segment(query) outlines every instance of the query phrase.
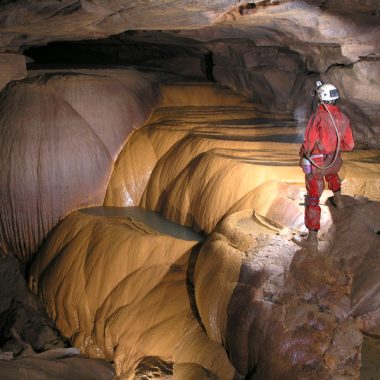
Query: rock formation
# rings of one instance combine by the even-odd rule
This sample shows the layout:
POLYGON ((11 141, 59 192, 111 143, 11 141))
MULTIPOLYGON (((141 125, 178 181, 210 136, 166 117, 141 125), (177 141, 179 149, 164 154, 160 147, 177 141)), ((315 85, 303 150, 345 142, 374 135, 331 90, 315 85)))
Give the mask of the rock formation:
MULTIPOLYGON (((239 102, 224 96, 224 101, 229 101, 231 105, 222 109, 211 106, 217 102, 223 103, 223 97, 212 98, 210 91, 203 93, 205 97, 203 111, 184 108, 162 108, 158 110, 148 124, 137 130, 128 141, 117 161, 107 190, 105 206, 123 206, 140 205, 144 208, 160 212, 168 219, 181 224, 190 226, 200 231, 211 232, 230 207, 260 185, 272 180, 303 184, 304 180, 303 175, 298 166, 297 148, 294 143, 300 136, 300 126, 285 115, 278 115, 274 120, 269 112, 253 106, 247 106, 243 97, 239 102), (143 146, 145 159, 139 160, 143 146), (230 183, 240 184, 231 188, 230 183), (236 123, 235 128, 228 124, 236 123)), ((344 155, 345 165, 340 173, 345 180, 344 190, 347 194, 365 196, 379 201, 379 177, 375 173, 377 166, 366 165, 365 161, 378 160, 378 151, 356 151, 344 155)), ((181 88, 171 86, 169 94, 181 104, 181 88)), ((199 101, 205 86, 198 87, 190 86, 199 101)), ((171 107, 171 99, 164 95, 163 105, 167 99, 171 107)), ((191 105, 193 100, 187 96, 187 100, 191 105)), ((167 93, 164 87, 163 94, 167 93)))
POLYGON ((358 328, 368 333, 378 324, 376 294, 375 269, 367 280, 363 281, 363 267, 369 265, 375 268, 373 258, 379 254, 378 237, 374 232, 379 226, 375 216, 378 212, 379 203, 356 205, 353 212, 348 209, 342 212, 331 210, 336 229, 329 229, 326 248, 316 255, 304 250, 295 250, 293 244, 272 231, 282 224, 291 229, 293 222, 292 213, 282 213, 281 224, 272 212, 272 219, 266 218, 267 224, 252 216, 252 209, 232 214, 223 220, 202 247, 195 269, 195 293, 200 315, 210 338, 225 345, 231 361, 240 373, 251 379, 290 379, 299 378, 318 379, 359 378, 361 335, 358 328), (343 239, 347 218, 363 226, 351 234, 352 240, 343 239), (365 328, 361 321, 371 314, 371 321, 365 328), (363 308, 357 308, 356 304, 362 304, 363 308), (353 244, 354 240, 362 243, 353 244))
POLYGON ((115 374, 126 379, 168 378, 181 379, 354 379, 379 377, 375 360, 380 332, 379 290, 380 86, 380 8, 377 0, 258 0, 176 1, 14 0, 1 2, 0 15, 0 242, 2 284, 0 294, 0 374, 8 378, 110 378, 115 374), (304 179, 298 164, 298 149, 307 120, 317 103, 313 96, 317 79, 336 84, 340 92, 340 106, 352 121, 356 150, 343 155, 342 175, 345 210, 335 210, 326 191, 322 198, 322 226, 318 254, 299 249, 290 238, 303 231, 304 179), (31 289, 37 294, 53 321, 46 317, 37 299, 28 293, 13 255, 25 263, 31 289), (169 220, 203 234, 185 238, 169 220), (152 223, 159 213, 168 220, 152 223), (68 348, 68 341, 80 349, 68 348))
POLYGON ((16 80, 22 79, 27 76, 26 65, 26 61, 23 55, 16 54, 2 53, 0 56, 0 91, 10 82, 16 80))
POLYGON ((1 94, 0 106, 3 111, 0 116, 0 166, 1 170, 0 223, 0 248, 4 254, 12 253, 22 260, 27 261, 35 253, 41 242, 58 221, 70 212, 81 207, 102 204, 114 161, 129 133, 148 118, 159 96, 157 84, 148 76, 132 71, 120 71, 79 72, 68 74, 53 72, 39 75, 26 81, 9 85, 1 94))
MULTIPOLYGON (((379 104, 379 51, 380 31, 379 20, 380 10, 377 0, 345 0, 337 5, 333 2, 322 0, 260 0, 248 2, 233 0, 223 0, 210 2, 192 1, 179 1, 174 7, 172 2, 162 1, 149 4, 139 1, 129 4, 119 1, 110 3, 103 1, 50 1, 47 6, 44 2, 30 4, 24 0, 17 0, 5 4, 0 10, 0 51, 21 53, 31 46, 45 45, 52 41, 96 40, 129 31, 124 35, 105 43, 106 48, 99 46, 98 51, 113 58, 107 61, 116 64, 136 64, 141 56, 140 62, 186 75, 207 76, 233 88, 240 93, 262 101, 276 111, 285 110, 291 111, 298 120, 308 118, 310 101, 304 94, 312 92, 314 79, 333 81, 341 91, 344 106, 357 126, 355 130, 357 141, 364 145, 378 146, 379 104), (152 31, 151 34, 131 35, 131 31, 152 31), (152 49, 150 60, 144 51, 152 49), (211 66, 205 71, 204 64, 211 66)), ((94 43, 88 52, 93 53, 94 43)))
POLYGON ((186 241, 163 235, 145 225, 124 217, 100 217, 77 212, 66 218, 48 239, 31 270, 31 286, 36 292, 38 288, 48 310, 63 334, 71 338, 73 344, 87 354, 114 362, 117 375, 130 380, 145 357, 157 358, 166 362, 176 375, 177 365, 194 367, 194 371, 208 371, 218 378, 233 378, 234 371, 222 347, 210 341, 194 315, 188 294, 186 279, 189 269, 190 255, 196 254, 196 241, 186 241))
POLYGON ((106 380, 110 380, 114 378, 114 372, 112 366, 108 363, 104 361, 95 359, 90 359, 80 355, 77 349, 54 349, 42 353, 13 360, 8 361, 0 360, 0 369, 2 377, 8 380, 32 379, 49 380, 54 378, 58 378, 63 380, 78 379, 82 379, 95 380, 101 378, 106 380))
POLYGON ((198 377, 272 379, 317 378, 358 378, 361 362, 362 332, 378 334, 377 267, 367 270, 369 277, 363 277, 362 269, 372 265, 378 254, 378 203, 364 198, 378 199, 378 151, 358 151, 345 154, 345 166, 342 173, 347 202, 353 207, 337 212, 324 194, 322 210, 321 252, 316 255, 298 248, 290 239, 293 233, 303 231, 303 175, 297 163, 297 144, 291 142, 298 134, 299 125, 281 114, 274 118, 261 107, 247 104, 244 98, 229 97, 223 89, 220 99, 212 97, 209 86, 190 86, 191 92, 184 91, 184 101, 180 96, 183 84, 162 88, 163 102, 145 125, 132 133, 118 158, 107 191, 105 205, 114 207, 104 214, 83 210, 66 217, 50 234, 31 269, 31 287, 42 299, 61 332, 77 347, 91 356, 114 361, 117 374, 125 378, 132 378, 145 371, 187 378, 194 370, 198 377), (197 242, 179 240, 156 231, 147 225, 114 213, 122 206, 138 205, 139 201, 145 208, 157 211, 172 221, 209 234, 198 255, 197 242), (186 100, 191 105, 191 94, 198 93, 197 102, 203 90, 205 98, 202 105, 183 106, 186 100), (358 223, 363 225, 348 240, 343 236, 358 223), (174 98, 181 106, 174 108, 174 98), (219 102, 227 105, 217 108, 219 102))
POLYGON ((0 257, 0 362, 0 377, 8 380, 33 379, 44 379, 48 380, 53 378, 68 379, 77 378, 98 379, 111 379, 115 373, 111 364, 97 359, 90 359, 80 355, 79 349, 67 348, 69 342, 60 335, 53 322, 45 313, 42 305, 37 298, 30 293, 26 282, 22 275, 19 261, 11 256, 0 257))

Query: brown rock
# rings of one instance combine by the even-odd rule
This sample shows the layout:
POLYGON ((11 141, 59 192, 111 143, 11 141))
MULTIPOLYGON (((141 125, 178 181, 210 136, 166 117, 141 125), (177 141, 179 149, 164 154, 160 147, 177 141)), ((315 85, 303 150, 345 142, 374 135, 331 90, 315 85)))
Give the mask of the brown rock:
POLYGON ((114 371, 111 364, 101 360, 87 358, 78 354, 77 350, 71 349, 55 349, 31 356, 9 361, 0 360, 0 370, 2 377, 8 380, 18 380, 34 378, 44 380, 58 379, 67 380, 76 379, 101 380, 111 380, 114 376, 114 371))
POLYGON ((10 54, 2 53, 0 56, 0 91, 10 82, 16 80, 22 79, 27 76, 26 67, 26 63, 24 55, 14 54, 10 54))
POLYGON ((357 378, 359 374, 362 337, 354 322, 348 318, 349 310, 348 294, 351 285, 335 261, 320 253, 318 257, 302 251, 294 252, 294 246, 286 239, 275 235, 268 229, 259 233, 249 249, 237 246, 230 238, 235 235, 228 230, 234 231, 239 224, 238 220, 247 212, 242 212, 226 217, 202 247, 196 266, 195 275, 195 287, 197 304, 207 332, 211 338, 224 344, 232 362, 241 375, 254 379, 289 379, 299 378, 312 379, 357 378))

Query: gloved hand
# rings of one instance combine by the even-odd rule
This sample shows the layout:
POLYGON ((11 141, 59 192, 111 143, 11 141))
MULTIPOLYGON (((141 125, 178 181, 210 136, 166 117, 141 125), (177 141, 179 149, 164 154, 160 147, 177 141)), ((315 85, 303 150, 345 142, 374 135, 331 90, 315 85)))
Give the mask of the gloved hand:
POLYGON ((312 172, 312 168, 311 163, 306 157, 302 157, 299 163, 303 171, 306 175, 310 174, 312 172))

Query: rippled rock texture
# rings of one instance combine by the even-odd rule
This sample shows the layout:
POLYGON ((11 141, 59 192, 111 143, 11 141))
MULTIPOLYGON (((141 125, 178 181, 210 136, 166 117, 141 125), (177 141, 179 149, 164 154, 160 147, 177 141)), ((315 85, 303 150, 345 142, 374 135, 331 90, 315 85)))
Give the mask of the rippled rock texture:
POLYGON ((334 210, 326 192, 322 200, 322 223, 320 253, 314 254, 298 248, 291 240, 292 234, 303 230, 303 175, 298 165, 298 140, 303 127, 285 114, 272 115, 261 106, 247 103, 247 99, 213 86, 180 83, 162 87, 162 104, 146 124, 132 133, 116 161, 105 198, 105 206, 121 207, 135 205, 158 211, 168 219, 206 233, 208 237, 204 243, 179 239, 130 218, 107 214, 95 215, 84 210, 70 214, 50 234, 33 264, 29 286, 41 297, 60 330, 72 343, 90 356, 114 361, 117 374, 127 379, 154 373, 175 378, 207 378, 292 379, 302 377, 310 379, 359 378, 363 332, 378 335, 377 265, 379 230, 378 176, 379 156, 377 151, 356 151, 346 154, 343 172, 346 210, 334 210))
POLYGON ((188 292, 187 275, 189 271, 190 256, 196 254, 196 241, 185 241, 161 234, 145 225, 124 217, 99 217, 77 212, 66 218, 48 240, 31 269, 31 286, 36 291, 40 290, 40 295, 61 332, 70 337, 73 344, 87 354, 114 362, 117 375, 130 379, 144 366, 143 360, 150 357, 164 360, 170 373, 177 372, 176 366, 189 366, 189 371, 210 372, 217 378, 233 378, 234 371, 222 347, 209 340, 193 312, 188 292))
MULTIPOLYGON (((302 126, 284 114, 277 114, 277 118, 260 106, 246 104, 246 98, 212 93, 212 85, 189 85, 190 91, 184 91, 184 100, 180 86, 171 86, 163 90, 164 98, 171 107, 158 109, 147 125, 134 132, 116 162, 107 191, 105 206, 123 206, 140 205, 145 208, 158 211, 167 218, 175 222, 208 232, 212 231, 223 215, 237 202, 257 187, 272 180, 304 184, 303 174, 298 167, 297 146, 294 142, 302 140, 302 126), (185 107, 172 108, 171 99, 177 99, 179 104, 186 102, 193 105, 203 104, 203 108, 185 107), (215 102, 229 102, 230 106, 215 107, 215 102), (145 158, 142 162, 138 157, 144 146, 145 158), (171 96, 164 95, 168 89, 171 96), (231 183, 239 184, 231 187, 231 183)), ((378 151, 358 151, 344 154, 345 165, 340 173, 345 179, 344 188, 347 194, 366 196, 375 200, 379 199, 378 191, 379 179, 377 172, 379 155, 378 151)))
POLYGON ((59 220, 72 211, 81 207, 102 204, 113 164, 130 132, 147 119, 159 98, 158 84, 148 76, 132 71, 107 71, 79 72, 64 74, 57 72, 45 73, 22 82, 10 84, 1 94, 0 105, 2 111, 0 117, 0 170, 2 174, 0 180, 1 191, 0 202, 0 249, 4 254, 12 253, 22 260, 26 261, 31 258, 47 234, 59 220))

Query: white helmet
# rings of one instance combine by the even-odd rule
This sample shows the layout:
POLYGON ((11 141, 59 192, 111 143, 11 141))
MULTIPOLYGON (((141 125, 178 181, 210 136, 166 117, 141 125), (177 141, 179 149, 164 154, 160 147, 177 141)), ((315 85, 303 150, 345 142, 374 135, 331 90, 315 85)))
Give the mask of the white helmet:
POLYGON ((317 88, 318 97, 324 102, 331 102, 336 100, 339 98, 339 94, 338 90, 334 85, 330 84, 324 84, 317 88))

